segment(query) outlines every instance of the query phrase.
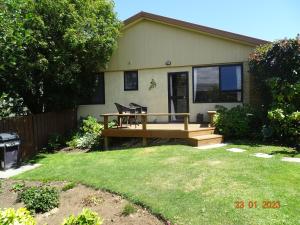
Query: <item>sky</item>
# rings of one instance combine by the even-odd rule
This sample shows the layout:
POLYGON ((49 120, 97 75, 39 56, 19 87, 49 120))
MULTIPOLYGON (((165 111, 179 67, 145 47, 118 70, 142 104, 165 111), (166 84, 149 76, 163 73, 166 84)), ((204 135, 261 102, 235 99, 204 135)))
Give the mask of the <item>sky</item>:
POLYGON ((115 0, 115 9, 120 20, 124 20, 141 11, 152 13, 206 26, 236 33, 271 41, 284 38, 294 38, 300 31, 300 0, 213 0, 115 0))

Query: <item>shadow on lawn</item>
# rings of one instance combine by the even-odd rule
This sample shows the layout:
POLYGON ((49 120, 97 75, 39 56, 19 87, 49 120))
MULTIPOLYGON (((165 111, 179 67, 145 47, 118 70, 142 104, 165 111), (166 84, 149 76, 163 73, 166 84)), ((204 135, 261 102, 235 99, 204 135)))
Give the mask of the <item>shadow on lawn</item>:
POLYGON ((279 154, 284 155, 291 157, 294 157, 300 153, 295 150, 291 150, 293 151, 286 149, 282 149, 284 150, 273 151, 269 154, 274 155, 275 155, 279 154))
POLYGON ((47 154, 51 154, 52 153, 38 153, 38 154, 29 159, 25 160, 24 159, 24 163, 29 164, 35 164, 42 160, 42 159, 46 158, 46 156, 47 154))
POLYGON ((246 139, 242 139, 232 140, 228 139, 230 140, 226 140, 226 142, 236 145, 247 145, 251 147, 260 147, 266 143, 263 143, 259 141, 255 141, 246 139))

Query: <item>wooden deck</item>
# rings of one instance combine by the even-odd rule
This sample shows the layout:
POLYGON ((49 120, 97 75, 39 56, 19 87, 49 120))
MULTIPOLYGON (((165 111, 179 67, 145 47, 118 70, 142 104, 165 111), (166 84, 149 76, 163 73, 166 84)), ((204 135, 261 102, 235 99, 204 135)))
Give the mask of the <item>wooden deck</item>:
POLYGON ((105 127, 102 133, 105 139, 105 148, 108 148, 108 138, 117 137, 135 137, 143 139, 143 145, 147 145, 147 138, 176 138, 187 139, 190 144, 194 146, 197 146, 209 144, 221 143, 223 139, 221 135, 214 134, 215 128, 213 127, 209 127, 199 124, 188 124, 189 113, 182 113, 179 115, 184 116, 184 123, 154 123, 147 123, 147 116, 151 116, 155 115, 164 116, 175 115, 173 114, 161 113, 157 114, 151 113, 153 114, 135 114, 136 116, 140 116, 142 123, 138 125, 126 125, 122 127, 108 128, 108 116, 129 116, 122 114, 103 114, 104 118, 104 125, 105 127))

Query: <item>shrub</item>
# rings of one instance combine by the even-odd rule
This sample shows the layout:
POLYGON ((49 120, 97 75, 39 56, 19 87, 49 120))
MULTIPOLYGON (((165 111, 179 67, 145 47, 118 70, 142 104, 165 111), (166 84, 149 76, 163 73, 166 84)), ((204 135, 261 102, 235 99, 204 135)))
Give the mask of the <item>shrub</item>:
POLYGON ((62 135, 54 133, 50 135, 48 140, 48 144, 47 148, 50 150, 55 150, 61 148, 63 146, 64 140, 62 135))
POLYGON ((41 186, 37 187, 32 187, 26 188, 21 192, 19 192, 18 199, 24 203, 26 207, 27 208, 31 211, 36 212, 46 212, 51 210, 59 205, 59 195, 57 189, 52 187, 44 186, 41 186))
MULTIPOLYGON (((78 132, 75 133, 67 143, 68 146, 74 148, 86 149, 90 149, 96 147, 100 145, 101 137, 101 133, 104 128, 103 124, 99 123, 96 118, 92 117, 93 116, 89 116, 80 120, 82 121, 79 123, 79 127, 78 132)), ((110 123, 109 126, 110 127, 114 126, 114 123, 110 123)))
POLYGON ((98 216, 98 214, 88 209, 83 209, 81 213, 77 216, 72 215, 65 219, 62 225, 100 225, 103 223, 102 219, 98 216))
POLYGON ((17 183, 13 184, 13 185, 11 189, 12 191, 17 192, 23 191, 25 188, 25 184, 23 183, 17 183))
POLYGON ((0 212, 0 224, 3 225, 36 225, 36 223, 34 219, 30 214, 30 213, 27 209, 23 208, 19 208, 18 210, 15 210, 11 208, 9 208, 2 211, 1 209, 0 212))
POLYGON ((86 117, 88 118, 83 119, 81 123, 80 130, 84 133, 99 134, 97 135, 101 134, 102 129, 103 131, 104 126, 98 122, 96 118, 91 116, 86 117))
POLYGON ((129 215, 134 213, 138 210, 131 204, 126 204, 123 209, 122 214, 122 215, 126 216, 130 216, 129 215))
POLYGON ((252 137, 257 136, 257 134, 260 130, 261 119, 258 117, 259 113, 253 108, 247 105, 243 106, 238 106, 228 109, 222 106, 217 106, 217 113, 214 118, 214 122, 216 129, 219 133, 223 135, 227 138, 239 138, 252 137))
MULTIPOLYGON (((268 128, 271 129, 272 136, 279 140, 284 141, 291 143, 300 143, 300 111, 296 111, 291 113, 286 112, 285 110, 280 108, 276 108, 276 109, 269 110, 268 114, 269 124, 268 128)), ((264 137, 267 138, 266 134, 264 137)))
POLYGON ((266 112, 265 124, 262 130, 264 137, 276 139, 291 145, 296 144, 300 142, 300 124, 299 120, 300 98, 300 35, 295 39, 289 39, 281 40, 261 46, 257 47, 254 52, 250 56, 250 60, 249 64, 251 74, 253 74, 261 91, 263 103, 266 108, 267 114, 266 112))
POLYGON ((72 182, 70 182, 68 183, 62 187, 62 191, 66 191, 72 189, 76 186, 76 183, 72 182))

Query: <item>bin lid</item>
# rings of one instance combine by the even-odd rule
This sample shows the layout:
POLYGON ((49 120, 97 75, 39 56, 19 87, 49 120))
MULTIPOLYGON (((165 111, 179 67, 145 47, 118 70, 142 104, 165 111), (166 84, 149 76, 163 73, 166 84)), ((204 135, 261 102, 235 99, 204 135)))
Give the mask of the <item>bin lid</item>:
POLYGON ((2 143, 15 140, 19 140, 19 136, 15 133, 12 132, 8 133, 0 133, 0 143, 2 143))

